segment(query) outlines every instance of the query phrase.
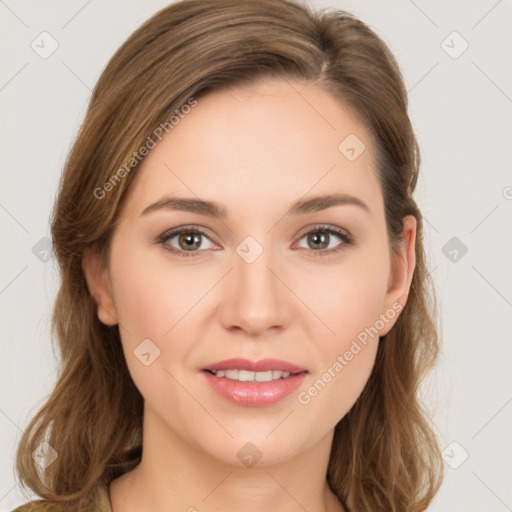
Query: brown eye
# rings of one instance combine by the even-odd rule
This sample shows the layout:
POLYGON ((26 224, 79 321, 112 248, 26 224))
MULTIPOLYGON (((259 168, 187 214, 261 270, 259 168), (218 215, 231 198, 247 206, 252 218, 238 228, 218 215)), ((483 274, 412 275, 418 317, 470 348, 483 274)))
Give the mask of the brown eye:
POLYGON ((311 248, 315 248, 324 249, 328 247, 330 239, 330 235, 324 231, 318 231, 307 234, 307 241, 311 248))
POLYGON ((202 235, 188 232, 184 232, 178 235, 178 243, 181 249, 186 250, 192 250, 197 249, 201 246, 202 238, 201 240, 202 235))
POLYGON ((299 246, 304 248, 317 255, 326 255, 331 254, 343 249, 347 246, 353 244, 353 237, 346 231, 338 228, 334 228, 323 226, 319 226, 304 234, 299 241, 299 246), (300 244, 300 243, 305 238, 305 246, 300 244))
POLYGON ((168 251, 179 256, 194 256, 206 249, 212 248, 214 244, 212 243, 207 234, 196 228, 184 228, 180 229, 174 229, 163 234, 158 238, 158 242, 168 251))

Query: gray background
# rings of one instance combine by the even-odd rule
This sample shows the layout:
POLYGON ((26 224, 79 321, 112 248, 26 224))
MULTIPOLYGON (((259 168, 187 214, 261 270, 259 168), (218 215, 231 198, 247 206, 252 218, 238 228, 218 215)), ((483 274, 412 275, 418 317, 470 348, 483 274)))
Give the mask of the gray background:
MULTIPOLYGON (((421 388, 438 429, 446 465, 446 479, 430 511, 499 512, 512 509, 512 443, 510 437, 512 418, 511 354, 512 300, 511 258, 512 180, 510 169, 512 118, 512 0, 458 1, 367 0, 363 1, 307 2, 315 6, 335 6, 353 12, 375 29, 390 46, 401 66, 410 95, 410 113, 423 154, 422 176, 416 196, 425 217, 431 274, 437 282, 444 349, 438 366, 421 388)), ((15 446, 26 423, 53 388, 56 364, 49 335, 50 310, 58 284, 56 266, 48 247, 49 216, 63 163, 83 117, 90 91, 110 56, 135 28, 169 1, 70 1, 0 0, 1 66, 0 70, 1 152, 0 223, 3 243, 0 271, 1 343, 0 451, 3 455, 0 470, 0 509, 9 511, 24 501, 13 470, 15 446), (55 52, 43 59, 40 53, 51 50, 51 38, 39 35, 46 30, 59 45, 55 52)))

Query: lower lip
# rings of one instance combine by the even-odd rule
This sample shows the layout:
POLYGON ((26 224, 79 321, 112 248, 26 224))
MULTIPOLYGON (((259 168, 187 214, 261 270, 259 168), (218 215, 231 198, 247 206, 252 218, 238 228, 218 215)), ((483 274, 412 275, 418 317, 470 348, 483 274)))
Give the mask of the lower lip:
POLYGON ((306 372, 298 374, 292 375, 285 379, 280 379, 268 382, 243 382, 223 377, 218 377, 212 374, 207 371, 203 371, 209 385, 220 395, 226 399, 236 404, 248 407, 263 407, 271 405, 281 400, 292 393, 301 385, 305 378, 306 372))

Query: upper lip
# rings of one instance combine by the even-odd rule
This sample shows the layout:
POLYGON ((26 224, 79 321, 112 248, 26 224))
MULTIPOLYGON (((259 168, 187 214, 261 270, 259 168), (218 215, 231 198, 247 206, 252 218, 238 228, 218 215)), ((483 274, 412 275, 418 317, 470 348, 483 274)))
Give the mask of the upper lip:
POLYGON ((241 358, 234 358, 232 359, 224 360, 207 365, 201 370, 210 370, 215 371, 233 369, 244 370, 258 372, 265 372, 270 370, 288 372, 294 374, 308 371, 304 368, 286 361, 269 358, 253 361, 241 358))

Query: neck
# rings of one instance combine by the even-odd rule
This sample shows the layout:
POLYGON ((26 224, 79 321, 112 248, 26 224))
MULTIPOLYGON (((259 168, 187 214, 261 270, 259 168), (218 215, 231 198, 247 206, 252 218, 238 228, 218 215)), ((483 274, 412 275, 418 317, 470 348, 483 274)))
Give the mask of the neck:
MULTIPOLYGON (((317 443, 283 461, 274 461, 270 465, 256 464, 251 466, 250 456, 257 450, 245 444, 248 457, 244 458, 245 453, 241 451, 241 458, 247 461, 247 466, 219 460, 198 447, 189 444, 160 420, 151 410, 146 408, 144 416, 143 441, 143 452, 141 462, 135 469, 113 481, 109 490, 113 512, 168 512, 172 510, 190 511, 243 510, 247 512, 259 512, 263 510, 278 510, 282 512, 297 512, 305 510, 312 512, 344 512, 343 507, 330 490, 326 480, 326 473, 333 432, 317 443)), ((231 440, 239 449, 245 445, 231 440)))

